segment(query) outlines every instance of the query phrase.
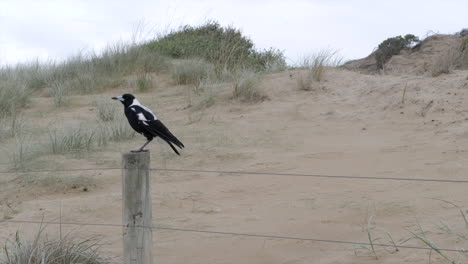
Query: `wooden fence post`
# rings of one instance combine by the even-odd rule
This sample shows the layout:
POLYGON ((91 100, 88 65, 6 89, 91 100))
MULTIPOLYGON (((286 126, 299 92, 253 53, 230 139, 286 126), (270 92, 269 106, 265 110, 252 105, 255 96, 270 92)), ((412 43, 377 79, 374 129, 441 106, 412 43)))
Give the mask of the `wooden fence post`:
POLYGON ((149 167, 150 169, 150 153, 149 152, 123 153, 122 158, 122 183, 123 223, 124 227, 123 234, 123 263, 128 264, 153 264, 152 251, 152 228, 146 228, 152 226, 152 208, 149 167))

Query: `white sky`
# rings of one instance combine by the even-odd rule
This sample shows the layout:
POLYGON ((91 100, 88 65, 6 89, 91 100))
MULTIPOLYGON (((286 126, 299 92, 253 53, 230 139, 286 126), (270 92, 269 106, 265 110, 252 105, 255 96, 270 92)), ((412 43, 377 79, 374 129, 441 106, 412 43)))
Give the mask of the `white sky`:
POLYGON ((77 53, 81 50, 100 50, 106 45, 120 40, 129 41, 139 23, 146 24, 144 38, 154 37, 154 32, 163 32, 185 24, 198 25, 209 19, 218 21, 222 26, 231 25, 239 29, 253 40, 257 48, 265 48, 274 47, 284 51, 288 59, 288 63, 294 63, 299 58, 323 48, 339 49, 341 55, 347 59, 361 58, 368 55, 380 42, 389 37, 411 33, 423 38, 430 31, 442 33, 454 33, 468 27, 468 0, 425 0, 407 1, 397 0, 390 1, 368 0, 284 0, 280 1, 252 0, 229 1, 225 0, 200 0, 196 1, 182 0, 161 1, 157 0, 94 0, 0 0, 0 65, 31 61, 37 59, 61 60, 77 53))

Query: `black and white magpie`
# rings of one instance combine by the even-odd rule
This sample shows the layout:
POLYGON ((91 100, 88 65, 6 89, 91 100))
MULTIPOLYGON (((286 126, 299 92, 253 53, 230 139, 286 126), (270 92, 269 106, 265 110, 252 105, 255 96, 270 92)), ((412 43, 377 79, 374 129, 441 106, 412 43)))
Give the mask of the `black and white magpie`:
POLYGON ((155 137, 159 137, 166 142, 167 142, 177 155, 180 155, 179 151, 174 147, 174 145, 182 149, 184 146, 182 142, 177 139, 161 121, 157 119, 156 115, 148 108, 140 103, 132 94, 124 94, 121 96, 112 97, 112 99, 121 101, 124 106, 124 111, 130 125, 134 130, 147 138, 147 142, 139 149, 131 152, 140 152, 145 151, 144 147, 148 145, 155 137))

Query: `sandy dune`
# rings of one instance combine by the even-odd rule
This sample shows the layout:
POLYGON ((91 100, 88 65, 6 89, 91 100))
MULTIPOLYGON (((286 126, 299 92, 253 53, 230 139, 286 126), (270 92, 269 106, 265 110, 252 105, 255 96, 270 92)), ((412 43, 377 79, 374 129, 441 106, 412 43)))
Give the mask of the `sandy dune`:
MULTIPOLYGON (((466 144, 468 125, 468 70, 436 77, 405 75, 364 75, 346 70, 330 69, 314 91, 299 91, 296 87, 297 71, 266 75, 261 84, 271 99, 254 105, 229 100, 229 84, 223 86, 213 107, 200 111, 185 109, 184 87, 159 86, 147 94, 138 94, 187 146, 181 157, 172 154, 170 149, 160 142, 151 143, 152 167, 161 168, 241 171, 464 180, 468 171, 466 144)), ((363 242, 368 242, 368 220, 372 217, 372 236, 380 243, 390 244, 389 233, 396 244, 426 246, 422 242, 412 239, 409 231, 417 232, 418 222, 437 246, 458 249, 467 248, 468 242, 443 228, 445 223, 453 229, 466 234, 467 229, 458 209, 439 200, 449 201, 463 208, 467 203, 466 184, 377 180, 316 178, 310 177, 153 171, 152 175, 154 224, 167 227, 363 242)), ((408 249, 376 248, 377 261, 368 247, 340 244, 155 230, 154 235, 155 263, 288 263, 429 263, 445 263, 436 252, 408 249)), ((38 186, 18 186, 12 176, 1 178, 8 183, 2 190, 2 212, 13 220, 58 220, 61 206, 62 222, 121 223, 121 194, 120 171, 107 171, 66 173, 66 177, 83 175, 95 179, 86 192, 81 189, 56 189, 38 186), (14 209, 8 211, 8 202, 14 209)), ((55 111, 48 98, 36 98, 26 113, 26 119, 36 118, 38 112, 44 113, 39 125, 55 120, 61 121, 76 120, 95 122, 91 96, 77 96, 70 107, 62 113, 55 111)), ((49 157, 66 168, 113 167, 120 165, 120 152, 139 146, 144 140, 138 137, 131 141, 115 143, 99 152, 86 153, 81 157, 49 157)), ((121 261, 121 228, 62 226, 63 233, 74 230, 75 235, 101 234, 105 236, 104 251, 121 261)), ((0 230, 2 241, 19 229, 26 236, 37 229, 37 225, 2 223, 0 230)), ((452 259, 466 263, 468 259, 460 254, 446 253, 452 259)), ((59 226, 49 225, 47 229, 51 237, 58 234, 59 226)), ((114 90, 98 96, 105 98, 125 91, 114 90)))

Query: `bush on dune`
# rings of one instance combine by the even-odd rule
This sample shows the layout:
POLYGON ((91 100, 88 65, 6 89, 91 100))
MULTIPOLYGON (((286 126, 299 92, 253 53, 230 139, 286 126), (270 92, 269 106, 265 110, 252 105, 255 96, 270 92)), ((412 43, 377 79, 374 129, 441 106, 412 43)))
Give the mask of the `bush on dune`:
POLYGON ((203 25, 195 27, 187 25, 176 31, 170 33, 146 44, 151 49, 173 58, 201 58, 215 65, 216 72, 219 76, 223 70, 236 70, 242 68, 250 68, 259 71, 280 70, 286 68, 286 64, 284 56, 282 52, 273 48, 260 51, 256 50, 252 41, 248 38, 242 35, 241 31, 232 27, 221 27, 218 22, 209 21, 203 25))

